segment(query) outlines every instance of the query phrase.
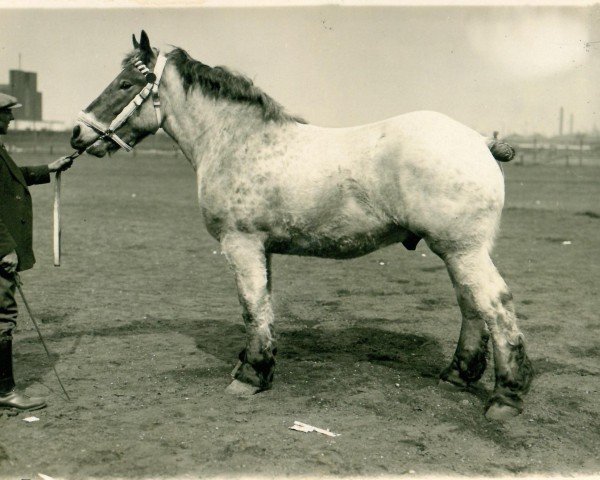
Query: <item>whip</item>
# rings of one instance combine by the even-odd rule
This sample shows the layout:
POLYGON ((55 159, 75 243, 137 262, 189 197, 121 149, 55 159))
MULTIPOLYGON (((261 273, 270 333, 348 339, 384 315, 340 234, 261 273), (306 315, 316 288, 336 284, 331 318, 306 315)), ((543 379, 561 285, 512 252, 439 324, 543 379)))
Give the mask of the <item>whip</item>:
POLYGON ((22 290, 22 283, 20 277, 16 271, 14 275, 16 285, 30 318, 38 334, 40 340, 44 348, 51 365, 53 369, 57 379, 67 399, 71 402, 71 400, 64 386, 52 361, 51 356, 40 330, 22 290))
MULTIPOLYGON (((61 182, 61 171, 57 171, 55 175, 54 196, 53 223, 53 240, 54 262, 54 266, 60 266, 61 250, 61 236, 60 213, 61 182)), ((84 151, 76 151, 69 155, 67 158, 72 160, 78 157, 84 151)))

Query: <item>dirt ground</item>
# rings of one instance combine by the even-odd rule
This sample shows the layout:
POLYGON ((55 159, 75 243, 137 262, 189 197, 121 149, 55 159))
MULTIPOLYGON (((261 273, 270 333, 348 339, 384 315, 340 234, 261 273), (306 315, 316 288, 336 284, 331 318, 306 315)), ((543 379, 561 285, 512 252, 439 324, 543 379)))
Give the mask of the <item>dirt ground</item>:
MULTIPOLYGON (((598 319, 600 167, 506 166, 507 200, 494 258, 514 294, 521 325, 537 375, 523 414, 504 424, 486 421, 483 406, 493 386, 492 367, 474 392, 446 391, 438 386, 437 375, 452 357, 460 326, 460 314, 443 263, 421 244, 414 253, 395 245, 358 259, 342 261, 276 256, 273 265, 279 351, 274 388, 248 399, 237 399, 223 392, 245 337, 233 279, 216 242, 209 237, 200 221, 192 169, 181 156, 118 156, 108 159, 81 157, 63 179, 63 266, 52 267, 52 186, 34 186, 36 267, 22 275, 27 298, 39 321, 56 367, 73 400, 68 403, 61 393, 50 364, 23 307, 15 340, 17 379, 29 393, 46 395, 49 405, 44 411, 0 417, 0 478, 36 478, 38 472, 57 478, 132 478, 236 476, 305 476, 438 475, 600 474, 600 323, 598 319), (297 420, 341 434, 335 438, 288 429, 297 420), (24 422, 32 414, 40 421, 24 422)), ((48 161, 48 157, 16 156, 21 164, 48 161)))

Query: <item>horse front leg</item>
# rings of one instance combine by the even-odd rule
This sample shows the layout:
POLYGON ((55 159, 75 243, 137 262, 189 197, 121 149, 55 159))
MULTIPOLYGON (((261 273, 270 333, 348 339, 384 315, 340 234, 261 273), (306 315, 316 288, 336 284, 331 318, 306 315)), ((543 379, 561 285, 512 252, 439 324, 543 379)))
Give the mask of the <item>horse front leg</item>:
POLYGON ((221 242, 222 249, 235 273, 239 299, 242 307, 246 331, 246 345, 239 356, 239 361, 233 373, 234 380, 227 389, 229 393, 248 395, 270 388, 273 376, 275 360, 275 351, 272 328, 274 318, 271 300, 270 269, 270 256, 265 254, 263 240, 258 236, 236 233, 226 235, 221 242))
POLYGON ((532 365, 526 354, 523 335, 518 328, 511 294, 486 251, 482 249, 477 251, 452 253, 443 257, 445 261, 456 291, 458 301, 463 317, 463 325, 458 346, 451 365, 442 374, 442 379, 458 385, 467 385, 479 379, 483 373, 486 363, 486 345, 489 331, 493 344, 495 371, 496 378, 494 392, 489 400, 486 415, 487 419, 504 420, 520 413, 523 408, 523 398, 529 389, 533 376, 532 365))

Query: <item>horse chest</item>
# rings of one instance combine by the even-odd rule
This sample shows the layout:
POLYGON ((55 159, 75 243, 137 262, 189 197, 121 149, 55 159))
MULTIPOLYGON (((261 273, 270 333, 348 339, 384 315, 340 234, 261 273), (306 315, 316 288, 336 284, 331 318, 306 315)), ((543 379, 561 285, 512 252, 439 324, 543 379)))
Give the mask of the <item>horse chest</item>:
POLYGON ((223 232, 231 230, 254 231, 263 228, 268 210, 277 202, 277 189, 267 185, 268 178, 266 174, 258 172, 241 174, 240 169, 231 168, 226 170, 220 169, 209 170, 206 174, 199 179, 199 199, 207 230, 216 238, 220 238, 223 232))

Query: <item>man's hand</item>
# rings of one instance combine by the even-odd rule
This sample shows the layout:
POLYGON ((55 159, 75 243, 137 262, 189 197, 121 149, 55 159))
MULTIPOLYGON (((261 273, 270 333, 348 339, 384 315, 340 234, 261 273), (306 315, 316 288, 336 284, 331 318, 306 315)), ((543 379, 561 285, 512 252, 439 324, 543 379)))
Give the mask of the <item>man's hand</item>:
POLYGON ((16 251, 13 251, 6 255, 0 259, 0 268, 4 269, 7 273, 15 273, 18 265, 18 257, 16 251))
POLYGON ((73 159, 66 156, 54 161, 49 164, 48 165, 49 171, 52 172, 63 171, 71 167, 73 163, 73 159))

